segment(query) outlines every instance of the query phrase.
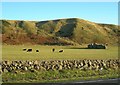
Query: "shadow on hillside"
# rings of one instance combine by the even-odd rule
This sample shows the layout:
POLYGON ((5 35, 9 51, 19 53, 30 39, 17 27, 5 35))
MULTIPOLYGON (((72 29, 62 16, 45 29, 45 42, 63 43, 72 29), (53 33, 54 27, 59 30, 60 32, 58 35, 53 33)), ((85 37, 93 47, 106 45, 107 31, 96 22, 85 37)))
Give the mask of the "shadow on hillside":
POLYGON ((67 49, 103 49, 101 48, 93 48, 81 47, 70 47, 68 48, 64 48, 67 49))
POLYGON ((71 47, 69 48, 64 48, 67 49, 90 49, 86 47, 71 47))

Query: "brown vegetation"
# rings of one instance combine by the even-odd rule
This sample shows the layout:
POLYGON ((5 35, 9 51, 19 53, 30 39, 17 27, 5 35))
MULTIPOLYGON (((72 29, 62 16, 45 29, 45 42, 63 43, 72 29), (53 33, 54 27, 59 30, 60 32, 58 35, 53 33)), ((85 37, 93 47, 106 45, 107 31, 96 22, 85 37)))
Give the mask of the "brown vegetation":
POLYGON ((75 43, 81 44, 90 43, 106 43, 113 44, 118 43, 118 38, 120 30, 118 26, 117 25, 105 24, 99 24, 95 23, 80 19, 74 18, 70 18, 72 19, 62 19, 58 20, 44 21, 39 22, 33 21, 24 21, 6 20, 1 20, 2 24, 0 24, 0 29, 2 29, 2 32, 3 44, 23 44, 27 43, 34 44, 39 44, 56 45, 72 45, 75 43))

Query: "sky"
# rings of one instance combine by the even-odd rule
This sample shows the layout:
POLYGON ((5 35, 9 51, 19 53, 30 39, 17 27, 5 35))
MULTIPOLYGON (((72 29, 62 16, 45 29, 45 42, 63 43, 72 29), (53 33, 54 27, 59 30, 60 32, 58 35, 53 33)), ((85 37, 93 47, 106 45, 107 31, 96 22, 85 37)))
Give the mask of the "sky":
POLYGON ((119 0, 0 0, 3 2, 119 2, 119 0))
POLYGON ((118 3, 116 2, 2 2, 2 16, 0 16, 0 19, 18 20, 34 20, 39 21, 50 20, 66 18, 79 18, 87 20, 94 22, 101 23, 114 24, 118 24, 118 3))

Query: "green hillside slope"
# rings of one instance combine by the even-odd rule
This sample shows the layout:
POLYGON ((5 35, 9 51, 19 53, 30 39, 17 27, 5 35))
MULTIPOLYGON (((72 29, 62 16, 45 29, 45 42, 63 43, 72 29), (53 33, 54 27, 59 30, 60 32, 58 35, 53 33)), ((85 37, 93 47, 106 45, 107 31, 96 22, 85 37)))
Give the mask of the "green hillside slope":
POLYGON ((1 26, 0 25, 2 32, 3 44, 28 44, 26 43, 33 44, 39 44, 56 45, 70 45, 83 44, 94 43, 92 42, 101 43, 105 43, 114 44, 118 43, 118 38, 120 30, 120 29, 117 25, 105 24, 100 24, 96 23, 81 19, 75 18, 71 18, 67 19, 63 19, 44 21, 26 21, 8 20, 1 20, 2 24, 0 24, 1 26))

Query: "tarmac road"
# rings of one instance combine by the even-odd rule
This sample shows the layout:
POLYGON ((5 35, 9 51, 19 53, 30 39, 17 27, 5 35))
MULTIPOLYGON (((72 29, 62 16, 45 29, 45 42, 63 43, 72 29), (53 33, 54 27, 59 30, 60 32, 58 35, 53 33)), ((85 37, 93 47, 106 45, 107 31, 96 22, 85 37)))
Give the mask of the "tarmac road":
POLYGON ((80 81, 74 83, 120 83, 120 78, 118 79, 110 79, 102 80, 98 80, 86 81, 82 81, 78 82, 80 81))
POLYGON ((73 82, 59 83, 8 83, 4 84, 6 83, 2 84, 3 85, 120 85, 120 78, 118 79, 113 79, 99 80, 95 80, 89 81, 91 80, 87 81, 81 81, 73 82))

